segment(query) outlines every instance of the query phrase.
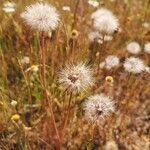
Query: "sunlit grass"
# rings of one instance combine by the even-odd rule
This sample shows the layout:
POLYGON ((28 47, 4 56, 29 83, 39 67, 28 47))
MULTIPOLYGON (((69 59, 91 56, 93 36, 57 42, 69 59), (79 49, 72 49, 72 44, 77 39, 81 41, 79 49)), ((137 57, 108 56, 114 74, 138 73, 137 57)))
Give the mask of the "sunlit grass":
MULTIPOLYGON (((60 15, 60 22, 58 27, 55 31, 44 34, 46 57, 45 71, 46 77, 46 85, 43 87, 43 80, 40 76, 41 70, 41 54, 40 50, 41 44, 41 33, 28 26, 20 16, 27 6, 35 2, 35 0, 18 0, 8 1, 16 3, 15 11, 10 13, 6 12, 2 9, 7 0, 1 0, 0 5, 0 65, 1 63, 0 72, 0 149, 17 149, 22 150, 27 149, 32 150, 37 149, 67 149, 71 150, 85 149, 89 150, 104 149, 109 150, 114 146, 116 150, 121 150, 125 149, 130 150, 148 150, 150 144, 148 139, 149 117, 149 100, 150 94, 149 72, 144 70, 138 74, 133 74, 126 71, 123 66, 126 58, 133 57, 140 58, 148 68, 150 64, 150 57, 148 53, 144 52, 144 45, 150 41, 150 24, 149 20, 150 12, 150 4, 149 0, 107 0, 99 2, 99 7, 104 7, 113 12, 118 19, 120 25, 117 32, 114 33, 112 41, 102 41, 101 45, 98 41, 92 42, 88 39, 89 32, 94 31, 91 20, 91 15, 97 8, 92 6, 85 0, 44 0, 56 7, 60 15), (68 64, 77 64, 83 62, 92 69, 95 80, 94 85, 80 92, 75 93, 68 90, 70 86, 67 88, 59 83, 59 72, 68 64), (84 103, 90 95, 104 93, 114 99, 115 112, 103 120, 98 124, 92 124, 87 121, 84 116, 84 103), (100 67, 100 64, 106 60, 108 55, 115 55, 119 60, 119 65, 109 69, 106 67, 100 67), (141 50, 137 55, 132 54, 127 51, 127 44, 133 41, 138 42, 141 50), (64 11, 62 6, 69 6, 71 11, 64 11), (44 92, 46 92, 48 102, 45 102, 44 92), (13 106, 12 101, 18 102, 13 106), (112 147, 108 145, 112 140, 112 147), (23 60, 26 56, 29 60, 23 60), (53 117, 54 117, 56 125, 54 124, 53 117), (68 104, 69 100, 72 103, 68 104)), ((79 73, 70 77, 75 80, 79 73)))

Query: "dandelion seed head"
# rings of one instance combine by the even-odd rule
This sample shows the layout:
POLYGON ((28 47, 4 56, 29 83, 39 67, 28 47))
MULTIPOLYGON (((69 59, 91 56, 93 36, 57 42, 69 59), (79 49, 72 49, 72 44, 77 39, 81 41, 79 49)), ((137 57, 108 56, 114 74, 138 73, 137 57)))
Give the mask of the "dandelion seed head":
POLYGON ((20 60, 21 64, 29 64, 30 62, 30 60, 28 56, 25 56, 20 60))
POLYGON ((99 30, 100 32, 106 34, 110 34, 114 33, 114 31, 118 29, 119 24, 118 23, 118 19, 114 16, 112 15, 111 17, 110 15, 106 16, 104 16, 106 15, 102 16, 94 21, 94 25, 95 29, 99 30))
POLYGON ((91 18, 95 20, 99 18, 100 16, 107 15, 105 16, 109 15, 112 15, 112 12, 107 9, 103 8, 99 9, 92 13, 91 18))
POLYGON ((118 66, 120 62, 118 57, 114 55, 110 55, 106 57, 108 58, 105 59, 105 68, 109 70, 113 68, 113 67, 117 67, 118 66))
POLYGON ((105 117, 109 116, 111 112, 114 112, 115 110, 114 103, 111 98, 103 94, 101 94, 97 95, 99 94, 91 96, 86 100, 86 101, 84 105, 85 115, 86 120, 93 123, 96 122, 102 121, 101 120, 101 119, 105 119, 105 117))
POLYGON ((35 29, 37 29, 37 30, 46 32, 51 31, 56 29, 59 23, 60 19, 58 12, 57 12, 55 7, 52 6, 45 3, 39 2, 36 3, 31 5, 27 7, 26 7, 25 11, 21 14, 21 16, 25 21, 28 25, 35 29))
POLYGON ((144 51, 149 54, 150 54, 150 42, 149 42, 145 44, 144 47, 144 51))
POLYGON ((129 58, 127 58, 124 63, 124 69, 129 72, 132 73, 137 74, 143 72, 145 70, 145 66, 143 60, 139 59, 140 58, 131 57, 129 58))
POLYGON ((128 52, 133 54, 137 54, 141 52, 141 48, 139 44, 140 43, 138 43, 134 41, 132 42, 130 42, 127 46, 127 50, 128 52))
POLYGON ((92 14, 91 19, 92 17, 93 21, 94 25, 93 23, 95 29, 99 31, 100 33, 107 34, 111 34, 118 29, 119 25, 119 23, 117 18, 114 14, 113 16, 113 13, 106 9, 102 8, 96 11, 96 12, 92 14))
POLYGON ((94 78, 92 77, 93 73, 90 67, 87 66, 83 63, 81 63, 77 65, 66 65, 66 67, 60 71, 59 76, 59 83, 61 84, 67 89, 73 92, 79 92, 83 90, 85 90, 90 86, 92 86, 94 82, 94 78))

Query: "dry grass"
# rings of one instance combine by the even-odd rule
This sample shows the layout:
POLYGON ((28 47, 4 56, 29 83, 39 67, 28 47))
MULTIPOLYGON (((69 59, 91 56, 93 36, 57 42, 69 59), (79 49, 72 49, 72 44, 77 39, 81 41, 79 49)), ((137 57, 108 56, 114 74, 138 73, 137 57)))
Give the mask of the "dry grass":
MULTIPOLYGON (((48 150, 52 149, 85 150, 103 150, 108 141, 113 141, 111 147, 106 150, 118 150, 148 150, 150 145, 149 141, 150 101, 150 77, 148 73, 143 73, 136 75, 127 73, 122 66, 124 59, 132 55, 126 51, 126 46, 127 42, 135 40, 139 42, 141 46, 150 40, 150 32, 149 28, 144 28, 142 24, 149 21, 150 13, 150 0, 114 0, 114 2, 107 0, 100 1, 101 5, 113 11, 118 17, 122 31, 115 34, 114 39, 110 42, 106 43, 102 50, 100 45, 96 43, 90 43, 88 39, 88 34, 92 29, 90 16, 96 9, 88 4, 86 0, 46 0, 56 6, 61 16, 61 22, 58 30, 54 32, 52 38, 45 36, 47 53, 46 54, 46 80, 48 95, 53 110, 57 128, 60 137, 59 141, 54 128, 51 114, 50 107, 43 104, 43 95, 41 81, 39 76, 39 72, 32 72, 33 65, 40 65, 40 56, 39 52, 40 46, 40 42, 39 33, 30 29, 30 27, 26 26, 20 17, 20 14, 24 9, 28 5, 36 0, 13 0, 17 5, 16 11, 10 15, 2 11, 3 3, 6 0, 1 0, 0 5, 0 65, 1 63, 0 72, 0 149, 5 150, 48 150), (67 93, 64 94, 65 89, 58 82, 58 72, 67 62, 77 63, 83 61, 91 65, 95 73, 96 83, 92 88, 79 94, 73 95, 68 123, 62 134, 63 122, 66 115, 69 96, 67 93), (116 107, 116 112, 105 120, 102 120, 99 126, 89 124, 84 118, 84 112, 82 106, 87 96, 102 92, 113 97, 116 107), (101 69, 97 73, 97 66, 99 61, 97 56, 99 51, 100 63, 109 55, 117 55, 121 60, 121 64, 117 69, 107 70, 101 69), (25 56, 29 56, 30 60, 29 64, 21 65, 20 60, 25 56), (115 83, 111 84, 104 80, 108 75, 113 77, 115 83), (72 10, 69 12, 61 10, 63 5, 69 5, 72 10), (21 118, 18 121, 14 121, 10 118, 15 114, 19 114, 21 118), (72 32, 75 28, 79 35, 74 39, 72 32), (19 102, 15 108, 11 105, 12 100, 19 102), (61 140, 61 149, 58 145, 61 140), (114 144, 117 147, 113 148, 114 144)), ((149 54, 143 52, 137 56, 142 59, 148 66, 150 62, 149 54)))

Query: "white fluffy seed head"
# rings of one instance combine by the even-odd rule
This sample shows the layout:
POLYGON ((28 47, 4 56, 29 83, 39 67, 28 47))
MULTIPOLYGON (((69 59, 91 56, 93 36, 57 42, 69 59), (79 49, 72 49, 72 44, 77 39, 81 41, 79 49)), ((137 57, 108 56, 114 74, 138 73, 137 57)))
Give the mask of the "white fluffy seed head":
POLYGON ((141 48, 139 44, 140 43, 138 43, 134 41, 132 42, 130 42, 127 46, 127 51, 132 54, 137 54, 141 52, 141 48))
POLYGON ((21 16, 25 21, 28 25, 35 29, 37 29, 37 30, 46 32, 51 31, 56 29, 59 23, 60 19, 59 15, 56 10, 56 8, 52 6, 45 3, 39 2, 36 3, 31 5, 27 7, 26 7, 25 11, 21 14, 21 16))
POLYGON ((92 13, 91 18, 95 20, 99 18, 100 16, 107 15, 112 15, 112 12, 107 9, 103 8, 99 9, 92 13))
POLYGON ((129 58, 127 58, 124 63, 124 69, 129 72, 132 73, 137 74, 143 72, 145 70, 145 66, 143 60, 139 59, 140 58, 131 57, 129 58))
POLYGON ((30 60, 28 56, 24 56, 20 61, 21 64, 29 64, 30 62, 30 60))
MULTIPOLYGON (((107 56, 107 57, 103 63, 105 65, 103 67, 107 69, 108 70, 109 70, 115 67, 119 66, 120 61, 118 57, 114 55, 111 55, 107 56)), ((101 64, 100 63, 100 65, 101 65, 101 64)))
POLYGON ((99 30, 100 32, 106 34, 110 34, 114 33, 114 31, 118 29, 118 24, 119 26, 118 21, 118 19, 114 16, 110 15, 112 16, 109 15, 107 16, 102 16, 96 20, 94 21, 94 25, 95 29, 99 30))
POLYGON ((66 65, 66 67, 60 71, 59 76, 59 83, 63 85, 66 89, 72 92, 82 92, 80 91, 85 90, 89 87, 92 86, 94 82, 93 73, 93 72, 90 67, 85 65, 84 63, 81 63, 77 65, 66 65))
POLYGON ((150 42, 149 42, 145 44, 144 47, 144 51, 149 54, 150 54, 150 42))
POLYGON ((118 19, 117 20, 116 16, 113 15, 113 13, 106 9, 102 8, 93 13, 91 17, 93 19, 93 23, 95 24, 93 24, 95 29, 99 31, 100 33, 107 34, 113 34, 115 30, 116 31, 117 30, 119 26, 118 19))
POLYGON ((111 98, 103 94, 98 94, 100 95, 96 94, 98 95, 89 96, 84 105, 85 115, 86 120, 92 123, 101 121, 101 119, 105 119, 105 117, 109 116, 111 112, 114 112, 115 110, 114 103, 111 98))

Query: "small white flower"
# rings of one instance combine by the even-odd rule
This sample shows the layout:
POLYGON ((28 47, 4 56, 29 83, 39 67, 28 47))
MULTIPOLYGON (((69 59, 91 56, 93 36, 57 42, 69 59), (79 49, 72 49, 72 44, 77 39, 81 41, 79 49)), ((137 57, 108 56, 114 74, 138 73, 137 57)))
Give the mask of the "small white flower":
POLYGON ((105 35, 104 37, 104 41, 112 41, 113 37, 109 35, 105 35))
POLYGON ((32 71, 35 72, 35 73, 39 71, 39 65, 33 65, 24 72, 32 71))
POLYGON ((98 7, 99 6, 99 2, 95 0, 88 0, 88 4, 89 4, 94 7, 98 7))
POLYGON ((108 69, 112 69, 110 68, 114 67, 118 66, 120 62, 118 57, 114 55, 112 55, 108 56, 105 60, 106 66, 104 66, 108 69))
POLYGON ((150 26, 150 24, 147 22, 145 22, 141 25, 145 28, 149 28, 150 26))
POLYGON ((20 60, 21 65, 22 64, 29 64, 30 62, 30 61, 29 57, 25 56, 20 60))
POLYGON ((118 150, 118 146, 115 141, 111 140, 109 141, 107 141, 105 146, 105 150, 118 150))
POLYGON ((139 44, 140 43, 138 43, 134 41, 132 42, 130 42, 127 46, 127 50, 128 52, 133 54, 137 54, 141 52, 141 48, 139 44))
POLYGON ((120 62, 119 58, 117 56, 113 55, 109 55, 109 57, 108 55, 104 62, 100 63, 100 68, 105 68, 109 70, 113 68, 118 66, 120 62))
POLYGON ((145 66, 143 60, 139 59, 140 58, 131 57, 129 58, 127 58, 124 63, 124 69, 129 72, 132 73, 137 74, 143 72, 145 70, 145 66))
POLYGON ((11 7, 12 8, 16 6, 16 4, 12 2, 7 2, 2 5, 5 7, 11 7))
POLYGON ((39 2, 36 3, 31 5, 27 7, 26 6, 25 12, 22 13, 21 16, 25 21, 28 25, 35 29, 39 29, 37 30, 42 31, 46 32, 51 31, 56 29, 58 25, 60 20, 59 15, 56 10, 56 8, 52 6, 45 3, 39 2))
POLYGON ((7 13, 10 13, 15 11, 15 8, 12 8, 4 7, 3 10, 4 11, 7 13))
MULTIPOLYGON (((96 41, 101 44, 103 43, 103 38, 101 34, 99 32, 95 31, 96 32, 90 32, 88 35, 88 39, 89 37, 90 42, 92 42, 96 41)), ((104 41, 110 41, 114 38, 112 36, 106 35, 104 37, 104 41)))
POLYGON ((38 72, 39 68, 39 66, 37 65, 33 65, 32 67, 31 65, 31 70, 34 72, 38 72))
POLYGON ((103 94, 101 94, 97 95, 99 94, 91 96, 86 100, 86 101, 84 105, 85 115, 86 120, 93 123, 95 122, 99 122, 102 120, 100 119, 105 119, 105 117, 109 116, 111 112, 115 112, 114 103, 111 98, 103 94))
POLYGON ((79 92, 83 90, 87 90, 85 89, 92 85, 93 85, 93 81, 94 81, 92 76, 93 74, 92 69, 87 66, 83 63, 81 63, 77 65, 67 65, 64 69, 60 71, 59 78, 59 83, 63 85, 67 90, 74 92, 79 92))
POLYGON ((101 69, 105 67, 105 62, 101 62, 99 66, 101 69))
POLYGON ((5 7, 2 8, 4 12, 5 11, 7 13, 11 13, 15 11, 16 4, 12 2, 6 2, 6 4, 5 2, 3 6, 5 7))
POLYGON ((149 42, 145 44, 144 47, 144 51, 149 54, 150 54, 150 42, 149 42))
POLYGON ((12 99, 11 104, 14 108, 17 104, 17 101, 13 100, 12 99))
POLYGON ((124 30, 120 27, 118 29, 119 34, 120 33, 124 30))
POLYGON ((96 40, 100 38, 100 33, 96 31, 94 32, 90 32, 88 35, 88 39, 89 37, 90 42, 94 42, 96 40))
POLYGON ((148 73, 150 73, 150 67, 146 66, 145 67, 145 71, 148 73))
POLYGON ((68 6, 64 6, 63 5, 62 10, 66 11, 70 11, 70 7, 68 6))
POLYGON ((100 33, 107 34, 111 34, 118 29, 119 25, 118 20, 116 17, 116 16, 113 15, 113 13, 106 9, 102 8, 96 11, 96 12, 92 14, 91 19, 92 17, 93 21, 94 25, 93 23, 95 29, 99 31, 100 33))

